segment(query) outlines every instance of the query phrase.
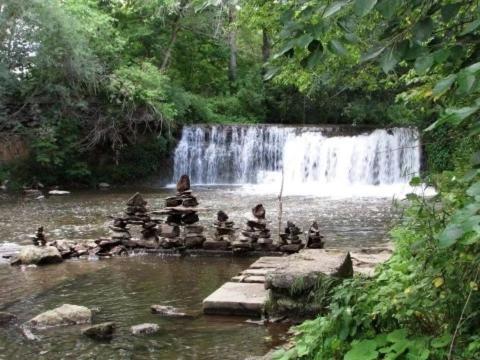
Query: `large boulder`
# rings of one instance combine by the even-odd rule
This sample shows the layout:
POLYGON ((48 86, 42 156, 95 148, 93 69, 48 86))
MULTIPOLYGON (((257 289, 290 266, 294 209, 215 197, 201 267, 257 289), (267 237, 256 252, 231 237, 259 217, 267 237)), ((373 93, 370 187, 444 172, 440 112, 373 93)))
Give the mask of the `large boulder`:
POLYGON ((62 262, 62 255, 56 247, 52 246, 46 246, 42 247, 31 245, 22 247, 19 253, 11 262, 12 265, 28 265, 32 264, 39 265, 43 265, 62 262))
POLYGON ((92 315, 92 311, 86 307, 82 306, 67 304, 63 304, 63 305, 52 310, 47 311, 38 315, 27 322, 27 325, 34 328, 44 328, 69 325, 86 324, 91 323, 92 315))
POLYGON ((97 340, 110 340, 113 336, 116 326, 114 322, 106 322, 94 325, 82 329, 82 334, 90 338, 97 340))
POLYGON ((296 254, 285 257, 285 261, 276 269, 266 274, 265 289, 284 290, 288 291, 294 288, 301 288, 306 290, 314 287, 322 277, 329 277, 341 279, 353 276, 352 261, 349 252, 328 252, 322 249, 306 249, 296 254))
POLYGON ((148 335, 152 334, 157 333, 160 329, 158 324, 150 323, 145 323, 143 324, 135 325, 131 327, 131 333, 134 335, 148 335))

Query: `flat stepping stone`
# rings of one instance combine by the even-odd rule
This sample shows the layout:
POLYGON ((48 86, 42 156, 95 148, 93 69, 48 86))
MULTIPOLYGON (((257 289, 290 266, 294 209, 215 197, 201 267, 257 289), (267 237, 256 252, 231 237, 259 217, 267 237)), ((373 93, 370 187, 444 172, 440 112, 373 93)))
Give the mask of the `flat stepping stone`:
POLYGON ((246 276, 250 275, 255 276, 264 276, 269 272, 273 270, 272 268, 266 269, 265 268, 259 269, 250 269, 250 268, 241 272, 241 275, 246 276))
POLYGON ((235 282, 252 283, 262 283, 262 285, 265 281, 265 276, 258 276, 252 275, 254 276, 247 276, 239 275, 232 278, 231 281, 235 282))
POLYGON ((285 257, 273 256, 264 256, 259 259, 252 264, 249 268, 251 269, 262 268, 276 268, 282 265, 285 261, 285 257))
POLYGON ((203 313, 211 315, 232 315, 255 316, 262 316, 264 305, 268 298, 268 291, 264 289, 264 284, 258 283, 227 282, 204 300, 203 301, 203 313))

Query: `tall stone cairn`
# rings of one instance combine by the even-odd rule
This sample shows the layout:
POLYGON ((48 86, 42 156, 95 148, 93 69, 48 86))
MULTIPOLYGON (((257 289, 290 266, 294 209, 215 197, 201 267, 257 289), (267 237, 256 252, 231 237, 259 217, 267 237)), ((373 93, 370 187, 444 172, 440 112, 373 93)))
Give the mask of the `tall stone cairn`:
POLYGON ((292 221, 287 221, 287 225, 285 228, 284 233, 280 234, 280 236, 282 243, 280 247, 281 251, 289 253, 294 253, 299 251, 303 247, 302 242, 299 235, 303 233, 292 221))
POLYGON ((192 193, 190 186, 190 178, 186 175, 182 175, 179 180, 176 187, 177 191, 176 195, 165 199, 165 209, 162 213, 168 215, 165 223, 160 225, 159 234, 162 246, 168 248, 174 248, 183 246, 187 248, 201 248, 205 240, 205 236, 203 235, 204 227, 200 225, 196 224, 199 220, 197 213, 197 207, 199 204, 196 197, 192 193))
POLYGON ((46 238, 44 234, 44 230, 43 226, 40 226, 37 230, 36 234, 33 236, 32 237, 32 243, 36 246, 46 246, 46 242, 47 242, 46 238))
POLYGON ((259 250, 270 251, 275 250, 276 246, 271 238, 271 233, 267 226, 266 213, 265 209, 261 203, 252 208, 251 214, 246 215, 246 226, 241 231, 239 238, 232 243, 232 248, 234 252, 245 252, 253 250, 259 250))
POLYGON ((309 229, 307 233, 307 241, 306 246, 307 248, 322 249, 324 248, 325 243, 323 240, 324 236, 321 235, 318 223, 314 221, 309 229))
POLYGON ((235 239, 235 234, 236 230, 234 227, 234 222, 229 220, 228 215, 223 211, 219 211, 217 214, 216 219, 213 226, 215 230, 214 236, 212 240, 208 240, 203 243, 203 248, 207 250, 228 250, 235 239))

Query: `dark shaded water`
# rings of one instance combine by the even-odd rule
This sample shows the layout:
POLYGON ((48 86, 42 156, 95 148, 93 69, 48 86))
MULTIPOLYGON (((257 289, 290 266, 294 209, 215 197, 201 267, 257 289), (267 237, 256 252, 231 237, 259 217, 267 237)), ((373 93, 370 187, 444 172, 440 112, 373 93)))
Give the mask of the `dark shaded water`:
MULTIPOLYGON (((151 255, 93 261, 68 261, 60 265, 34 268, 15 268, 0 263, 0 310, 16 313, 22 322, 44 311, 66 303, 82 305, 98 309, 94 322, 115 321, 118 325, 117 335, 108 343, 94 342, 80 335, 80 328, 75 326, 36 332, 40 341, 28 341, 14 328, 0 329, 0 359, 242 359, 248 355, 261 355, 280 342, 285 335, 285 328, 258 326, 246 323, 244 318, 201 316, 201 301, 224 282, 248 266, 255 259, 209 258, 195 257, 187 258, 165 257, 151 255), (192 319, 163 318, 149 313, 151 304, 166 304, 176 306, 196 315, 192 319), (160 334, 144 337, 135 337, 129 333, 129 327, 144 322, 156 322, 162 327, 160 334)), ((71 196, 31 200, 16 197, 2 199, 0 206, 0 250, 7 243, 30 244, 29 236, 40 225, 44 225, 49 239, 79 239, 94 238, 107 234, 108 215, 121 213, 128 198, 135 190, 74 192, 71 196)), ((305 228, 314 219, 318 219, 326 238, 328 247, 355 248, 382 244, 388 241, 387 231, 393 217, 391 200, 377 198, 335 199, 300 197, 284 197, 284 221, 290 219, 305 228)), ((277 200, 275 195, 258 195, 238 191, 234 188, 200 188, 195 190, 201 205, 209 210, 200 215, 203 225, 210 225, 219 209, 226 210, 237 224, 241 224, 244 214, 258 202, 264 203, 274 234, 277 230, 277 200)), ((168 189, 142 189, 150 209, 163 208, 163 199, 174 192, 168 189)))

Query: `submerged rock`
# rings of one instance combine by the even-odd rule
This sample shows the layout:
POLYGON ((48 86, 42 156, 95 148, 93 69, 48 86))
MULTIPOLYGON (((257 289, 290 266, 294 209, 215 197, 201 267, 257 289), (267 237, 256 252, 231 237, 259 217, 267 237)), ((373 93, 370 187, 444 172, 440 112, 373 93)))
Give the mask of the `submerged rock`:
POLYGON ((40 247, 32 245, 24 246, 16 257, 12 259, 11 264, 14 265, 28 265, 32 264, 37 265, 43 265, 62 262, 63 261, 62 256, 58 249, 53 246, 48 246, 40 247))
POLYGON ((45 328, 52 327, 69 325, 86 324, 91 323, 92 311, 86 307, 82 306, 67 304, 63 304, 63 305, 52 310, 47 311, 38 315, 27 322, 27 325, 34 328, 45 328))
POLYGON ((137 325, 131 327, 131 333, 134 335, 147 335, 157 333, 160 329, 159 325, 158 324, 150 323, 146 323, 137 325))
POLYGON ((17 319, 17 317, 13 314, 6 312, 0 312, 0 326, 4 326, 12 323, 16 321, 17 319))
POLYGON ((90 338, 97 340, 110 340, 113 336, 115 329, 116 326, 114 322, 105 322, 99 324, 93 325, 83 329, 82 334, 90 338))
POLYGON ((176 308, 172 306, 162 305, 152 305, 151 308, 151 312, 155 314, 164 315, 162 316, 181 317, 186 317, 189 316, 185 313, 180 311, 176 308))
POLYGON ((70 191, 62 190, 51 190, 47 193, 50 195, 59 195, 57 196, 64 195, 69 195, 70 193, 70 191))

